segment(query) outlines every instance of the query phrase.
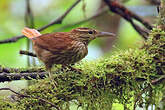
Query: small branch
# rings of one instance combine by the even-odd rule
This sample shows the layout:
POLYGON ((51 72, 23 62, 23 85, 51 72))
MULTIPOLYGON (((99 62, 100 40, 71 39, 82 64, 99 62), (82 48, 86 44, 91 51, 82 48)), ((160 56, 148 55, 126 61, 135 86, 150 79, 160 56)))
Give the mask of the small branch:
POLYGON ((135 30, 146 40, 149 34, 149 31, 146 30, 141 28, 141 27, 136 24, 131 20, 129 21, 135 30))
MULTIPOLYGON (((7 68, 8 71, 6 72, 0 72, 0 82, 10 81, 19 80, 25 79, 26 80, 38 79, 42 79, 46 78, 46 77, 48 74, 48 72, 47 72, 41 68, 36 69, 34 68, 26 70, 17 69, 13 68, 7 68)), ((81 71, 75 68, 70 66, 65 66, 67 67, 62 67, 62 68, 55 71, 51 71, 54 72, 56 74, 60 72, 60 71, 64 71, 64 68, 66 73, 66 69, 68 71, 73 71, 77 73, 81 74, 81 71)))
MULTIPOLYGON (((34 19, 30 4, 30 0, 26 0, 26 5, 25 18, 24 16, 25 20, 25 26, 30 28, 34 28, 34 19)), ((30 45, 32 45, 32 42, 31 41, 27 39, 26 42, 27 40, 27 50, 31 49, 30 48, 30 45)), ((31 65, 30 61, 30 57, 27 57, 27 65, 30 66, 31 65)), ((32 59, 33 65, 35 61, 33 60, 35 59, 32 59)))
POLYGON ((129 19, 135 18, 133 19, 135 19, 144 25, 147 29, 151 30, 152 28, 152 27, 149 23, 144 20, 139 16, 128 9, 122 5, 115 1, 109 0, 103 0, 106 2, 104 3, 108 3, 107 4, 111 10, 111 11, 116 13, 123 17, 124 18, 129 21, 129 19))
MULTIPOLYGON (((37 29, 38 31, 42 31, 47 28, 55 24, 60 24, 67 15, 68 13, 69 15, 69 12, 82 0, 77 0, 65 13, 58 18, 52 22, 42 27, 37 29)), ((1 44, 6 43, 10 43, 18 41, 20 39, 26 37, 23 35, 19 35, 21 36, 16 36, 5 40, 1 40, 0 43, 1 44)))
POLYGON ((108 6, 111 11, 119 15, 129 22, 131 23, 131 24, 138 33, 143 36, 144 39, 147 39, 148 35, 148 33, 149 32, 145 31, 136 24, 134 23, 133 19, 135 19, 141 23, 149 30, 153 29, 152 28, 152 27, 149 23, 145 21, 137 15, 129 10, 125 7, 117 2, 118 1, 108 0, 104 0, 104 1, 108 6))
POLYGON ((26 73, 39 72, 45 72, 45 69, 41 67, 42 68, 30 68, 27 70, 28 69, 25 70, 17 68, 5 68, 0 65, 0 74, 3 73, 26 73))
POLYGON ((45 76, 49 73, 45 72, 35 72, 31 73, 0 73, 0 82, 11 81, 17 80, 21 80, 23 78, 26 80, 39 79, 43 79, 47 77, 45 76))
MULTIPOLYGON (((165 75, 163 75, 158 78, 151 81, 151 84, 154 85, 161 84, 164 80, 165 82, 165 75)), ((134 108, 133 110, 136 110, 137 102, 140 100, 138 99, 149 87, 150 89, 151 85, 146 86, 148 87, 143 88, 143 89, 137 96, 137 97, 135 101, 134 108)))
POLYGON ((106 8, 104 9, 92 16, 88 18, 74 23, 70 24, 64 26, 54 30, 55 32, 60 31, 69 27, 70 27, 84 23, 94 19, 110 11, 106 8))
POLYGON ((164 80, 165 82, 165 75, 161 75, 160 77, 151 81, 151 84, 156 85, 162 83, 164 80))
POLYGON ((28 51, 20 50, 20 52, 18 53, 25 55, 32 56, 33 57, 37 57, 36 54, 33 53, 28 51))
POLYGON ((141 92, 137 95, 133 109, 134 110, 136 110, 137 104, 138 100, 139 102, 139 98, 149 87, 150 89, 150 85, 146 86, 148 87, 143 88, 141 92))
POLYGON ((20 36, 15 36, 11 38, 3 40, 0 41, 0 44, 6 43, 10 43, 18 41, 20 39, 26 37, 23 35, 18 35, 20 36))
POLYGON ((77 0, 64 14, 55 20, 48 24, 38 29, 38 31, 41 31, 55 24, 61 24, 63 20, 70 11, 82 0, 77 0))
POLYGON ((165 0, 161 0, 161 3, 158 9, 159 9, 159 14, 157 24, 157 28, 161 29, 165 31, 165 0))
POLYGON ((0 73, 4 73, 2 72, 6 73, 10 73, 10 69, 8 68, 3 68, 0 64, 0 73))
POLYGON ((160 5, 160 0, 146 0, 150 2, 151 2, 151 3, 156 5, 160 5))
POLYGON ((22 97, 28 97, 28 96, 21 94, 9 88, 0 88, 0 90, 8 90, 16 94, 17 95, 21 96, 22 97))
POLYGON ((32 96, 19 93, 9 88, 0 88, 0 92, 2 90, 8 90, 12 92, 22 98, 30 98, 37 99, 41 101, 49 104, 53 107, 54 107, 58 110, 59 110, 61 109, 54 104, 42 98, 38 97, 36 97, 32 96))
POLYGON ((136 14, 132 12, 123 6, 123 8, 125 8, 125 12, 126 10, 127 14, 141 23, 149 30, 152 30, 153 27, 146 21, 141 18, 141 17, 136 14), (128 11, 129 12, 127 12, 127 11, 128 11))
POLYGON ((25 23, 27 27, 34 28, 34 19, 32 11, 30 5, 30 0, 26 0, 26 6, 25 19, 25 23))

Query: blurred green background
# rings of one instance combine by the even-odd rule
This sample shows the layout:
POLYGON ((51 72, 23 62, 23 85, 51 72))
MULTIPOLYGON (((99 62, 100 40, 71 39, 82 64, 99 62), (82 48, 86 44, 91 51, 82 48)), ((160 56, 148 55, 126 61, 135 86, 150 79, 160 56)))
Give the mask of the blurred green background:
MULTIPOLYGON (((66 26, 75 23, 88 18, 96 14, 100 10, 107 6, 101 0, 85 0, 78 4, 66 17, 61 24, 57 24, 50 27, 41 32, 42 33, 61 31, 65 32, 77 27, 88 27, 101 30, 106 31, 112 32, 117 34, 117 38, 107 38, 97 39, 91 42, 89 46, 89 53, 85 60, 91 60, 96 59, 102 56, 108 56, 112 55, 114 51, 117 51, 123 49, 134 48, 138 48, 142 45, 144 40, 142 38, 132 27, 128 22, 116 15, 110 12, 106 13, 101 16, 86 22, 70 26, 66 26)), ((21 31, 25 25, 25 11, 26 9, 25 0, 1 0, 0 3, 0 41, 14 36, 21 35, 21 31)), ((34 27, 37 28, 47 24, 53 20, 54 20, 64 13, 76 0, 31 0, 30 2, 33 15, 34 15, 34 27)), ((19 53, 20 50, 26 50, 28 47, 27 43, 28 39, 24 38, 12 43, 0 44, 0 65, 7 67, 15 67, 13 68, 27 67, 28 62, 27 56, 21 55, 19 53)), ((119 0, 126 6, 130 7, 139 6, 151 6, 151 4, 144 0, 119 0)), ((0 87, 10 87, 14 89, 19 90, 27 86, 26 81, 13 81, 15 82, 0 83, 0 87)), ((147 21, 154 23, 153 16, 149 16, 147 11, 143 16, 147 21)), ((117 107, 114 110, 122 109, 117 107)), ((0 91, 0 93, 4 95, 5 93, 0 91)), ((32 60, 30 60, 31 65, 32 67, 32 60)), ((38 62, 37 60, 37 64, 41 64, 38 62)), ((32 49, 29 50, 32 51, 32 49)))

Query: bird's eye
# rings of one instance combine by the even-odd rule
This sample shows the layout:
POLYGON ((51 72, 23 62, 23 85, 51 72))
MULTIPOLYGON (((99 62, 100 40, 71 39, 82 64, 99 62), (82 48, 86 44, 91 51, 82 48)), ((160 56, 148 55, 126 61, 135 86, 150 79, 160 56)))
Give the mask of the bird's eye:
POLYGON ((90 31, 87 33, 92 34, 93 34, 93 31, 90 31))

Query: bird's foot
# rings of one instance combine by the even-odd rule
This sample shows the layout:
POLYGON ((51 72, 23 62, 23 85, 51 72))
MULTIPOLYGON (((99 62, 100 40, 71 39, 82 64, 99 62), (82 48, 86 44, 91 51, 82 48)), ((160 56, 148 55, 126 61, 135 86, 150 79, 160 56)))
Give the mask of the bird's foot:
POLYGON ((82 70, 80 69, 75 68, 69 65, 62 65, 62 68, 66 68, 67 67, 72 71, 74 71, 80 74, 82 73, 82 70))
POLYGON ((50 80, 52 83, 55 89, 56 87, 57 89, 57 85, 58 85, 56 81, 55 82, 54 78, 50 72, 49 71, 49 76, 50 80))
POLYGON ((57 88, 57 84, 58 85, 56 81, 54 79, 50 78, 50 80, 54 88, 57 88))

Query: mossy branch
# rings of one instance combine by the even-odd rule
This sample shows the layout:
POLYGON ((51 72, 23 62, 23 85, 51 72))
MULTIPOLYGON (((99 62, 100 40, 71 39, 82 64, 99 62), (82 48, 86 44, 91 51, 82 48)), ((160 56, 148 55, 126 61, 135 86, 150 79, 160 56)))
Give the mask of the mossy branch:
MULTIPOLYGON (((77 107, 81 107, 82 109, 97 110, 106 110, 112 108, 112 104, 116 102, 124 105, 124 109, 132 109, 144 104, 145 104, 147 108, 150 104, 154 104, 158 108, 159 103, 160 99, 160 93, 164 91, 165 68, 164 64, 165 58, 165 51, 164 47, 165 43, 165 32, 160 29, 153 29, 151 33, 149 38, 142 49, 129 49, 126 51, 122 51, 116 52, 112 57, 102 58, 96 61, 88 62, 82 62, 78 64, 74 65, 74 67, 82 70, 81 74, 71 71, 67 69, 59 70, 59 68, 54 68, 54 79, 58 85, 54 88, 53 82, 51 82, 49 78, 39 80, 33 85, 24 90, 20 91, 21 94, 30 95, 30 96, 39 97, 53 103, 62 110, 65 109, 70 109, 69 105, 74 103, 77 107), (143 95, 143 94, 145 94, 145 101, 143 95)), ((41 101, 31 97, 22 98, 18 96, 16 103, 13 103, 6 101, 1 104, 0 103, 0 107, 9 107, 13 109, 17 108, 22 109, 30 109, 34 110, 41 109, 49 109, 53 107, 49 104, 41 101)))

